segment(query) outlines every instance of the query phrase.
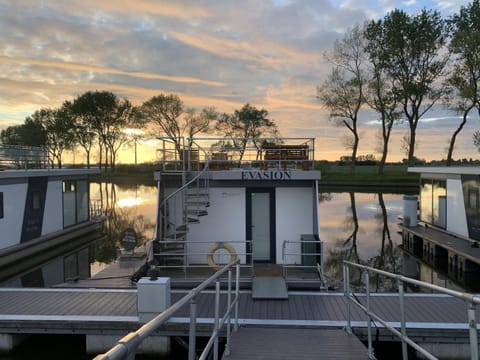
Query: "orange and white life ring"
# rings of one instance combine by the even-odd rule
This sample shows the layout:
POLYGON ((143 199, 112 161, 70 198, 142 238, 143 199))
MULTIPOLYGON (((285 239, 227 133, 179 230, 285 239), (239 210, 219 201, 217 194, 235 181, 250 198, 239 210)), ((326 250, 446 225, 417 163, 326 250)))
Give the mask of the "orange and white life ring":
POLYGON ((207 257, 207 261, 210 267, 211 267, 216 270, 218 270, 223 266, 221 266, 215 262, 214 257, 214 253, 219 250, 221 249, 225 249, 230 255, 230 263, 236 261, 238 257, 236 252, 234 248, 229 244, 224 242, 217 242, 209 249, 207 257))

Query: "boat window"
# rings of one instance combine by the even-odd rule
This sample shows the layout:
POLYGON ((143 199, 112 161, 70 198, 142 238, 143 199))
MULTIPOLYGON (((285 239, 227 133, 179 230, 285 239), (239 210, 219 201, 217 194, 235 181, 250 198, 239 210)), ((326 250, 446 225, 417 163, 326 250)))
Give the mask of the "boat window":
POLYGON ((421 185, 420 200, 421 207, 420 208, 420 217, 422 221, 444 228, 446 227, 446 208, 447 210, 446 201, 447 196, 446 187, 446 181, 442 180, 422 179, 421 185))
POLYGON ((40 191, 33 191, 32 194, 32 210, 39 210, 41 207, 41 195, 40 191))
POLYGON ((3 192, 0 192, 0 219, 3 219, 4 218, 4 214, 3 197, 3 192))
POLYGON ((66 227, 80 223, 88 220, 89 216, 88 203, 88 185, 86 180, 79 180, 75 181, 63 181, 63 219, 64 227, 66 227))

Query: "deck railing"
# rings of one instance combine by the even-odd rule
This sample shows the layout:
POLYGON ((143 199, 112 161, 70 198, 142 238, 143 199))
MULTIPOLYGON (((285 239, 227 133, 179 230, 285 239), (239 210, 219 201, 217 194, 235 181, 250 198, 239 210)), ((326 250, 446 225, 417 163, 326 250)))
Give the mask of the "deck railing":
POLYGON ((471 360, 478 360, 478 346, 477 323, 475 317, 475 309, 477 304, 480 304, 480 297, 476 295, 461 292, 445 288, 396 274, 347 261, 343 261, 344 271, 344 291, 345 295, 348 299, 347 314, 347 331, 351 334, 351 303, 360 308, 368 317, 367 331, 368 341, 368 355, 370 359, 374 359, 372 343, 372 321, 377 321, 402 341, 402 356, 403 360, 408 360, 407 344, 421 354, 427 359, 438 359, 433 355, 427 351, 412 340, 407 336, 405 310, 405 298, 404 283, 409 284, 465 300, 467 307, 468 324, 470 345, 471 360), (370 302, 369 273, 374 273, 396 280, 399 293, 400 331, 394 328, 372 311, 370 302), (350 285, 350 268, 356 268, 361 270, 365 277, 365 287, 366 305, 362 304, 355 296, 352 291, 350 285))
MULTIPOLYGON (((179 144, 188 144, 192 140, 186 139, 179 141, 176 146, 170 139, 160 138, 162 145, 158 151, 163 171, 176 171, 183 169, 199 170, 203 168, 203 164, 208 161, 210 170, 226 170, 239 168, 246 169, 258 169, 262 170, 273 169, 291 169, 310 170, 313 166, 315 151, 315 138, 251 138, 247 139, 239 138, 193 138, 194 142, 200 147, 206 150, 206 152, 190 149, 181 151, 175 147, 179 144)), ((188 145, 183 147, 187 149, 188 145)))
POLYGON ((47 168, 48 166, 48 153, 46 148, 38 147, 11 145, 0 144, 0 169, 8 169, 47 168))
POLYGON ((219 352, 219 336, 222 329, 226 324, 226 343, 224 353, 229 355, 230 351, 230 343, 232 320, 232 312, 233 314, 233 329, 235 332, 238 328, 239 286, 239 259, 225 266, 209 278, 193 289, 189 293, 162 312, 135 332, 131 332, 117 342, 118 343, 107 352, 96 356, 93 360, 132 360, 135 358, 136 350, 140 344, 157 330, 164 324, 178 311, 189 302, 190 306, 190 318, 188 359, 193 360, 197 358, 195 353, 196 345, 196 329, 197 307, 196 297, 209 286, 214 283, 216 291, 214 307, 214 312, 215 316, 213 332, 204 350, 198 359, 202 360, 206 359, 213 346, 213 356, 215 360, 218 360, 219 352), (222 317, 220 314, 220 277, 228 272, 227 294, 227 301, 226 310, 222 317), (235 266, 235 290, 232 289, 232 270, 235 266))

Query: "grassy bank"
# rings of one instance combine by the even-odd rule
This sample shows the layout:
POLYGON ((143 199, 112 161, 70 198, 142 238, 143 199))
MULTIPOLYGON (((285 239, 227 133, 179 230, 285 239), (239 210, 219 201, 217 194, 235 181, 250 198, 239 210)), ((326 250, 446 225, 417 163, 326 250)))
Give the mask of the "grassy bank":
POLYGON ((397 184, 410 183, 417 184, 419 180, 419 174, 413 173, 407 173, 407 169, 405 165, 398 164, 385 166, 383 174, 379 175, 377 172, 377 168, 375 165, 361 166, 356 166, 354 174, 350 174, 350 166, 341 166, 329 164, 323 164, 317 167, 321 171, 322 177, 321 182, 336 183, 380 183, 384 184, 389 183, 397 184))
MULTIPOLYGON (((419 180, 419 174, 407 173, 405 165, 387 165, 384 170, 384 174, 381 175, 377 174, 377 166, 357 166, 354 174, 350 174, 350 170, 349 166, 337 165, 323 162, 316 164, 315 169, 321 170, 321 182, 326 183, 351 184, 417 184, 419 180)), ((153 181, 153 172, 158 170, 158 166, 153 164, 140 164, 138 165, 118 165, 115 172, 105 171, 100 174, 96 179, 108 181, 136 181, 140 182, 149 181, 153 181)))

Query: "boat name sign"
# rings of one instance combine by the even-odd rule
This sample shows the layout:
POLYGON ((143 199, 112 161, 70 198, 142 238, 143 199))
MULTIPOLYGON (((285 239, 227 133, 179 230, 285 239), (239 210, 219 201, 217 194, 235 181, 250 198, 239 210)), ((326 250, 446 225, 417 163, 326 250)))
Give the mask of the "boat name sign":
POLYGON ((288 171, 243 171, 242 174, 242 180, 291 180, 291 173, 288 171))

